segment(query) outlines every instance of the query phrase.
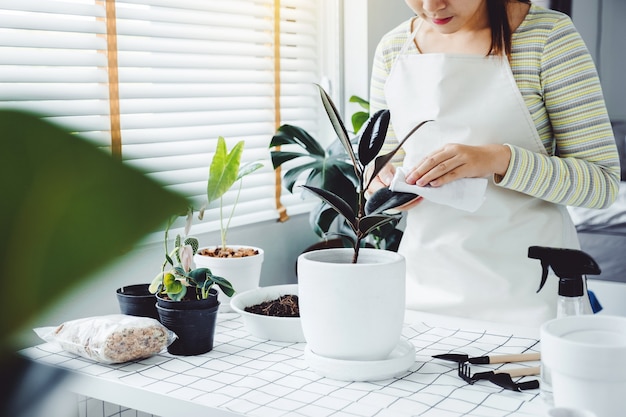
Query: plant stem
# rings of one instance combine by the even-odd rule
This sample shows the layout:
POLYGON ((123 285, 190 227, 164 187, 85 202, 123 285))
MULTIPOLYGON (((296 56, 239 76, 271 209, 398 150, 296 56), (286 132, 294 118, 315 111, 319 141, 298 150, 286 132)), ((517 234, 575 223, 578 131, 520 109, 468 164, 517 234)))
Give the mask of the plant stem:
POLYGON ((222 245, 223 249, 226 249, 226 241, 227 233, 239 199, 242 188, 243 179, 239 179, 239 186, 237 194, 230 213, 225 227, 223 226, 222 203, 222 198, 220 198, 220 217, 221 237, 222 245))
POLYGON ((220 237, 222 249, 226 249, 226 231, 224 226, 223 207, 223 199, 224 198, 220 197, 220 227, 220 237))

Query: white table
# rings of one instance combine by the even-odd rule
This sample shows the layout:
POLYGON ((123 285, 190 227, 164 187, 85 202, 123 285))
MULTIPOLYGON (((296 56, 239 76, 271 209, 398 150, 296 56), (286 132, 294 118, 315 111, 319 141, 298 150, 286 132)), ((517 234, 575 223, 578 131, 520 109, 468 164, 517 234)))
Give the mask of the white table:
MULTIPOLYGON (((543 415, 546 409, 537 389, 520 392, 508 391, 483 380, 470 386, 457 376, 456 364, 431 358, 435 354, 453 351, 473 355, 533 352, 538 351, 538 329, 517 328, 469 320, 414 313, 407 313, 403 336, 416 346, 416 362, 407 372, 393 379, 371 382, 344 382, 321 377, 309 369, 303 358, 305 344, 263 341, 248 335, 236 313, 221 313, 218 319, 214 349, 206 354, 188 357, 179 357, 164 353, 136 362, 112 365, 99 364, 63 351, 50 344, 44 344, 25 349, 21 353, 37 362, 61 367, 72 371, 65 388, 77 394, 141 411, 135 415, 151 414, 164 417, 249 416, 305 416, 310 417, 343 416, 386 417, 390 416, 481 417, 534 417, 543 415)), ((472 366, 472 372, 503 367, 536 366, 537 362, 515 364, 472 366)))

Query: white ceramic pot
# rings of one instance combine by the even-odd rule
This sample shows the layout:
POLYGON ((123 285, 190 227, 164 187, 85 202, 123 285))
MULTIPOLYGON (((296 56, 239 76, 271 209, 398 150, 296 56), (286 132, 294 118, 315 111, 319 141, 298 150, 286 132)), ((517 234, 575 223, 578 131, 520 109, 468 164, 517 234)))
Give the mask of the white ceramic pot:
POLYGON ((364 360, 369 361, 385 359, 400 342, 405 310, 405 260, 403 256, 391 251, 364 248, 360 250, 358 264, 351 264, 353 250, 342 248, 320 250, 305 253, 299 256, 297 265, 301 322, 307 345, 315 354, 328 358, 347 360, 364 360))
MULTIPOLYGON (((207 256, 196 254, 193 259, 197 267, 205 267, 210 269, 213 274, 224 278, 231 282, 236 293, 247 291, 259 287, 262 265, 264 258, 264 251, 260 248, 247 245, 228 245, 228 247, 235 249, 242 247, 249 247, 257 250, 258 254, 254 256, 243 257, 239 258, 220 258, 207 256)), ((230 297, 226 296, 218 287, 218 299, 221 303, 220 308, 220 312, 228 312, 232 311, 230 304, 230 297)), ((212 249, 212 247, 200 247, 199 252, 203 249, 212 249)))
POLYGON ((555 406, 585 410, 593 413, 598 417, 609 417, 622 416, 626 407, 626 327, 626 317, 600 315, 572 316, 550 320, 541 326, 541 352, 542 364, 550 368, 555 406))

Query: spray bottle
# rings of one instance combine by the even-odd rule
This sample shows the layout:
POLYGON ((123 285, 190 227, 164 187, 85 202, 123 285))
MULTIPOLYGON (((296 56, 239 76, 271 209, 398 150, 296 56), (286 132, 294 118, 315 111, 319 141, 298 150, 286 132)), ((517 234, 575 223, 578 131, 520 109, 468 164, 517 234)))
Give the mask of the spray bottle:
POLYGON ((547 279, 549 266, 559 278, 557 308, 557 318, 575 315, 590 314, 589 302, 586 298, 584 275, 599 275, 601 271, 595 260, 589 255, 581 250, 531 246, 528 250, 528 257, 541 260, 541 264, 543 269, 541 281, 538 292, 542 289, 547 279))
MULTIPOLYGON (((601 270, 593 258, 583 251, 571 249, 554 248, 537 246, 531 246, 528 250, 528 257, 541 260, 542 270, 542 276, 538 292, 542 289, 547 279, 549 267, 551 268, 559 279, 557 306, 557 318, 576 315, 591 314, 590 302, 585 298, 585 282, 583 276, 589 274, 595 275, 600 274, 601 270)), ((541 375, 540 394, 544 401, 550 406, 554 405, 550 370, 541 362, 541 375)))

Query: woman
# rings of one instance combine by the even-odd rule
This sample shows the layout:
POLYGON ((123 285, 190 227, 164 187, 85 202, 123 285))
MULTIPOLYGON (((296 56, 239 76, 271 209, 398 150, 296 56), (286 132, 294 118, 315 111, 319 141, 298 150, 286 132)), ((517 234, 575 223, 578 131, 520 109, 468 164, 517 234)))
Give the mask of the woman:
MULTIPOLYGON (((402 163, 408 184, 438 187, 460 178, 490 177, 485 200, 477 211, 471 213, 419 199, 400 208, 408 211, 406 230, 399 250, 407 258, 407 307, 415 310, 536 326, 556 314, 557 279, 536 294, 542 269, 538 261, 526 257, 530 245, 579 248, 576 233, 564 206, 607 207, 616 199, 619 179, 619 159, 595 67, 586 48, 568 16, 558 12, 547 10, 523 0, 405 0, 416 16, 385 35, 376 49, 370 95, 372 113, 384 107, 391 111, 390 142, 405 135, 422 120, 434 120, 417 131, 405 144, 402 163)), ((369 191, 389 185, 395 169, 391 164, 376 178, 369 191)))

